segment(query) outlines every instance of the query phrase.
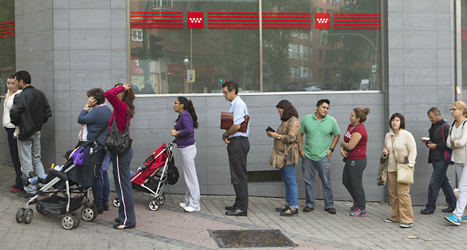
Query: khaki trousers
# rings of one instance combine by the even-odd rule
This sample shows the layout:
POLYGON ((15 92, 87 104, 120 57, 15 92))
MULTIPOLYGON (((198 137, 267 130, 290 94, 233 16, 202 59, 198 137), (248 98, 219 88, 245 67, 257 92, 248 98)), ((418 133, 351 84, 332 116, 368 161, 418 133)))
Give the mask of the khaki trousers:
POLYGON ((414 223, 413 217, 413 213, 411 199, 409 192, 410 192, 410 184, 403 184, 397 182, 397 172, 388 172, 388 188, 391 200, 392 208, 392 213, 390 219, 396 222, 410 223, 414 223))

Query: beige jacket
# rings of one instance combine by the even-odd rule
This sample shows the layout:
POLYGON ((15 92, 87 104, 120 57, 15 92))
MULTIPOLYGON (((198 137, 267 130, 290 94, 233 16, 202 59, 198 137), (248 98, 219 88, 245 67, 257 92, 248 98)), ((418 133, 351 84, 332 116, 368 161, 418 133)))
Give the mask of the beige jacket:
POLYGON ((384 147, 389 153, 388 158, 389 156, 388 165, 388 172, 397 172, 396 162, 395 158, 398 158, 399 163, 405 163, 401 161, 403 161, 404 157, 408 157, 410 167, 414 167, 417 154, 417 150, 415 140, 412 134, 405 130, 401 129, 397 135, 394 134, 393 131, 387 133, 385 137, 384 147), (393 156, 393 144, 394 146, 395 157, 393 156))
POLYGON ((454 146, 459 148, 453 149, 452 157, 451 160, 456 163, 467 163, 467 121, 465 124, 461 124, 458 129, 457 127, 456 129, 456 125, 452 126, 449 135, 448 135, 446 143, 449 148, 451 148, 451 141, 449 140, 453 139, 454 141, 454 146))

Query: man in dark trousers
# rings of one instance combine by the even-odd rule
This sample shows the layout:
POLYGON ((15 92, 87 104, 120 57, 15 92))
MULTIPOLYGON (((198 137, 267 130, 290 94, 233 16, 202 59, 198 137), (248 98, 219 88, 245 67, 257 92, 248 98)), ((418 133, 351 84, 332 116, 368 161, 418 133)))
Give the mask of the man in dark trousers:
POLYGON ((249 130, 249 124, 246 132, 238 132, 245 119, 244 116, 249 115, 247 106, 243 100, 238 95, 238 84, 232 81, 228 81, 222 85, 223 95, 230 103, 230 107, 228 112, 233 112, 233 124, 222 136, 222 140, 228 145, 227 148, 231 175, 231 179, 236 195, 236 199, 233 206, 226 206, 225 209, 228 210, 225 214, 231 216, 247 216, 248 202, 247 162, 247 157, 250 147, 248 138, 249 130))
MULTIPOLYGON (((44 168, 41 159, 41 146, 40 142, 42 125, 46 123, 48 119, 52 115, 48 101, 43 92, 31 86, 31 75, 26 71, 19 71, 15 73, 15 83, 22 92, 15 96, 10 113, 11 122, 17 127, 18 148, 21 165, 21 172, 27 177, 32 170, 37 175, 41 175, 45 174, 44 168)), ((30 185, 24 187, 26 194, 20 194, 20 196, 31 197, 36 194, 36 185, 30 185)))
POLYGON ((452 188, 446 175, 446 172, 449 165, 444 158, 445 151, 448 150, 446 143, 447 138, 450 130, 450 126, 441 116, 440 110, 434 106, 433 108, 429 109, 427 113, 432 124, 429 130, 429 139, 422 137, 422 140, 429 149, 429 154, 428 163, 432 163, 433 167, 433 172, 430 181, 428 192, 428 201, 425 209, 421 210, 421 214, 433 214, 436 208, 436 201, 441 187, 445 195, 448 208, 442 209, 442 211, 452 213, 456 206, 456 198, 452 188))

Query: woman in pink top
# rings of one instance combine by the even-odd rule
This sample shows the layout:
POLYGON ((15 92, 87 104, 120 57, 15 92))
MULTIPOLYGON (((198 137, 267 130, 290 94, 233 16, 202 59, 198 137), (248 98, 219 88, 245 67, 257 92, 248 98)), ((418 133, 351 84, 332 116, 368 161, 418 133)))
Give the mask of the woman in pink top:
MULTIPOLYGON (((135 227, 136 221, 134 207, 132 187, 131 183, 130 166, 133 154, 133 149, 131 148, 125 152, 118 155, 112 154, 112 158, 114 179, 116 193, 121 203, 118 212, 118 216, 115 220, 118 224, 114 225, 114 229, 130 229, 135 227)), ((115 87, 105 92, 104 94, 106 98, 113 107, 114 111, 109 121, 109 130, 111 127, 114 119, 115 119, 118 130, 122 132, 124 131, 127 125, 127 120, 130 121, 134 114, 135 107, 133 102, 135 95, 129 84, 119 84, 121 83, 115 85, 115 87)), ((129 121, 127 126, 130 126, 129 121)))
POLYGON ((367 215, 365 205, 365 193, 362 182, 363 172, 367 165, 366 153, 368 136, 363 122, 365 122, 370 111, 369 108, 362 109, 360 108, 355 108, 349 117, 351 123, 349 125, 347 131, 344 136, 344 140, 340 142, 341 147, 340 152, 346 162, 344 167, 342 183, 346 187, 354 202, 353 206, 349 209, 351 210, 350 216, 357 217, 363 217, 367 215))

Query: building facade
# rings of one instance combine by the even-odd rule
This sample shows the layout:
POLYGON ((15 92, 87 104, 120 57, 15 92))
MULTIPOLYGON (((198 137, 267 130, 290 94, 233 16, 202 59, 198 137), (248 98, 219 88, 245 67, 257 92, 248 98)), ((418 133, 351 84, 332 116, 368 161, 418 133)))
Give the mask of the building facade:
MULTIPOLYGON (((42 152, 44 166, 63 163, 62 155, 76 144, 80 127, 76 122, 79 113, 86 103, 86 91, 97 86, 105 90, 120 82, 129 82, 138 93, 135 103, 136 113, 131 125, 134 151, 132 169, 143 163, 147 156, 160 145, 171 141, 170 131, 177 116, 171 106, 179 95, 187 96, 194 102, 200 127, 194 132, 198 153, 196 161, 202 194, 233 194, 225 144, 221 140, 220 113, 228 110, 229 104, 220 92, 223 80, 235 80, 241 87, 240 97, 248 104, 250 115, 250 152, 248 156, 249 185, 250 195, 282 197, 285 193, 279 174, 268 163, 273 143, 263 130, 269 126, 278 128, 280 121, 275 105, 282 99, 287 99, 298 109, 300 119, 314 111, 318 99, 326 98, 331 101, 330 114, 338 121, 341 133, 345 133, 352 109, 358 107, 372 109, 365 124, 368 131, 368 163, 363 179, 368 201, 388 200, 386 188, 376 186, 376 177, 385 133, 389 132, 389 116, 398 111, 406 116, 406 128, 416 137, 418 154, 415 170, 415 182, 411 191, 413 204, 424 205, 432 167, 427 164, 428 150, 418 138, 426 136, 430 123, 425 112, 433 106, 439 107, 444 118, 452 122, 449 109, 454 100, 462 100, 463 87, 464 29, 462 25, 467 7, 465 1, 413 0, 306 0, 284 1, 258 0, 232 1, 118 0, 40 0, 34 1, 10 0, 13 10, 0 24, 15 20, 15 36, 0 37, 1 56, 0 71, 2 80, 17 70, 28 70, 32 76, 32 85, 45 92, 54 114, 43 129, 42 152), (187 28, 192 25, 188 12, 200 12, 204 28, 187 28), (330 28, 321 28, 315 19, 317 13, 329 16, 330 28), (342 21, 363 14, 370 16, 365 22, 342 21)), ((341 182, 344 163, 337 149, 331 159, 331 178, 335 200, 349 200, 350 196, 341 182)), ((0 134, 0 164, 11 164, 5 132, 0 134)), ((296 170, 300 199, 305 195, 300 160, 296 170)), ((182 177, 178 184, 167 188, 169 193, 184 193, 185 187, 182 177)), ((317 198, 322 198, 321 184, 319 180, 315 181, 317 198)), ((454 172, 448 169, 452 185, 456 184, 454 172)), ((175 152, 176 165, 181 166, 181 160, 175 152)), ((443 204, 442 192, 438 200, 443 204)))

